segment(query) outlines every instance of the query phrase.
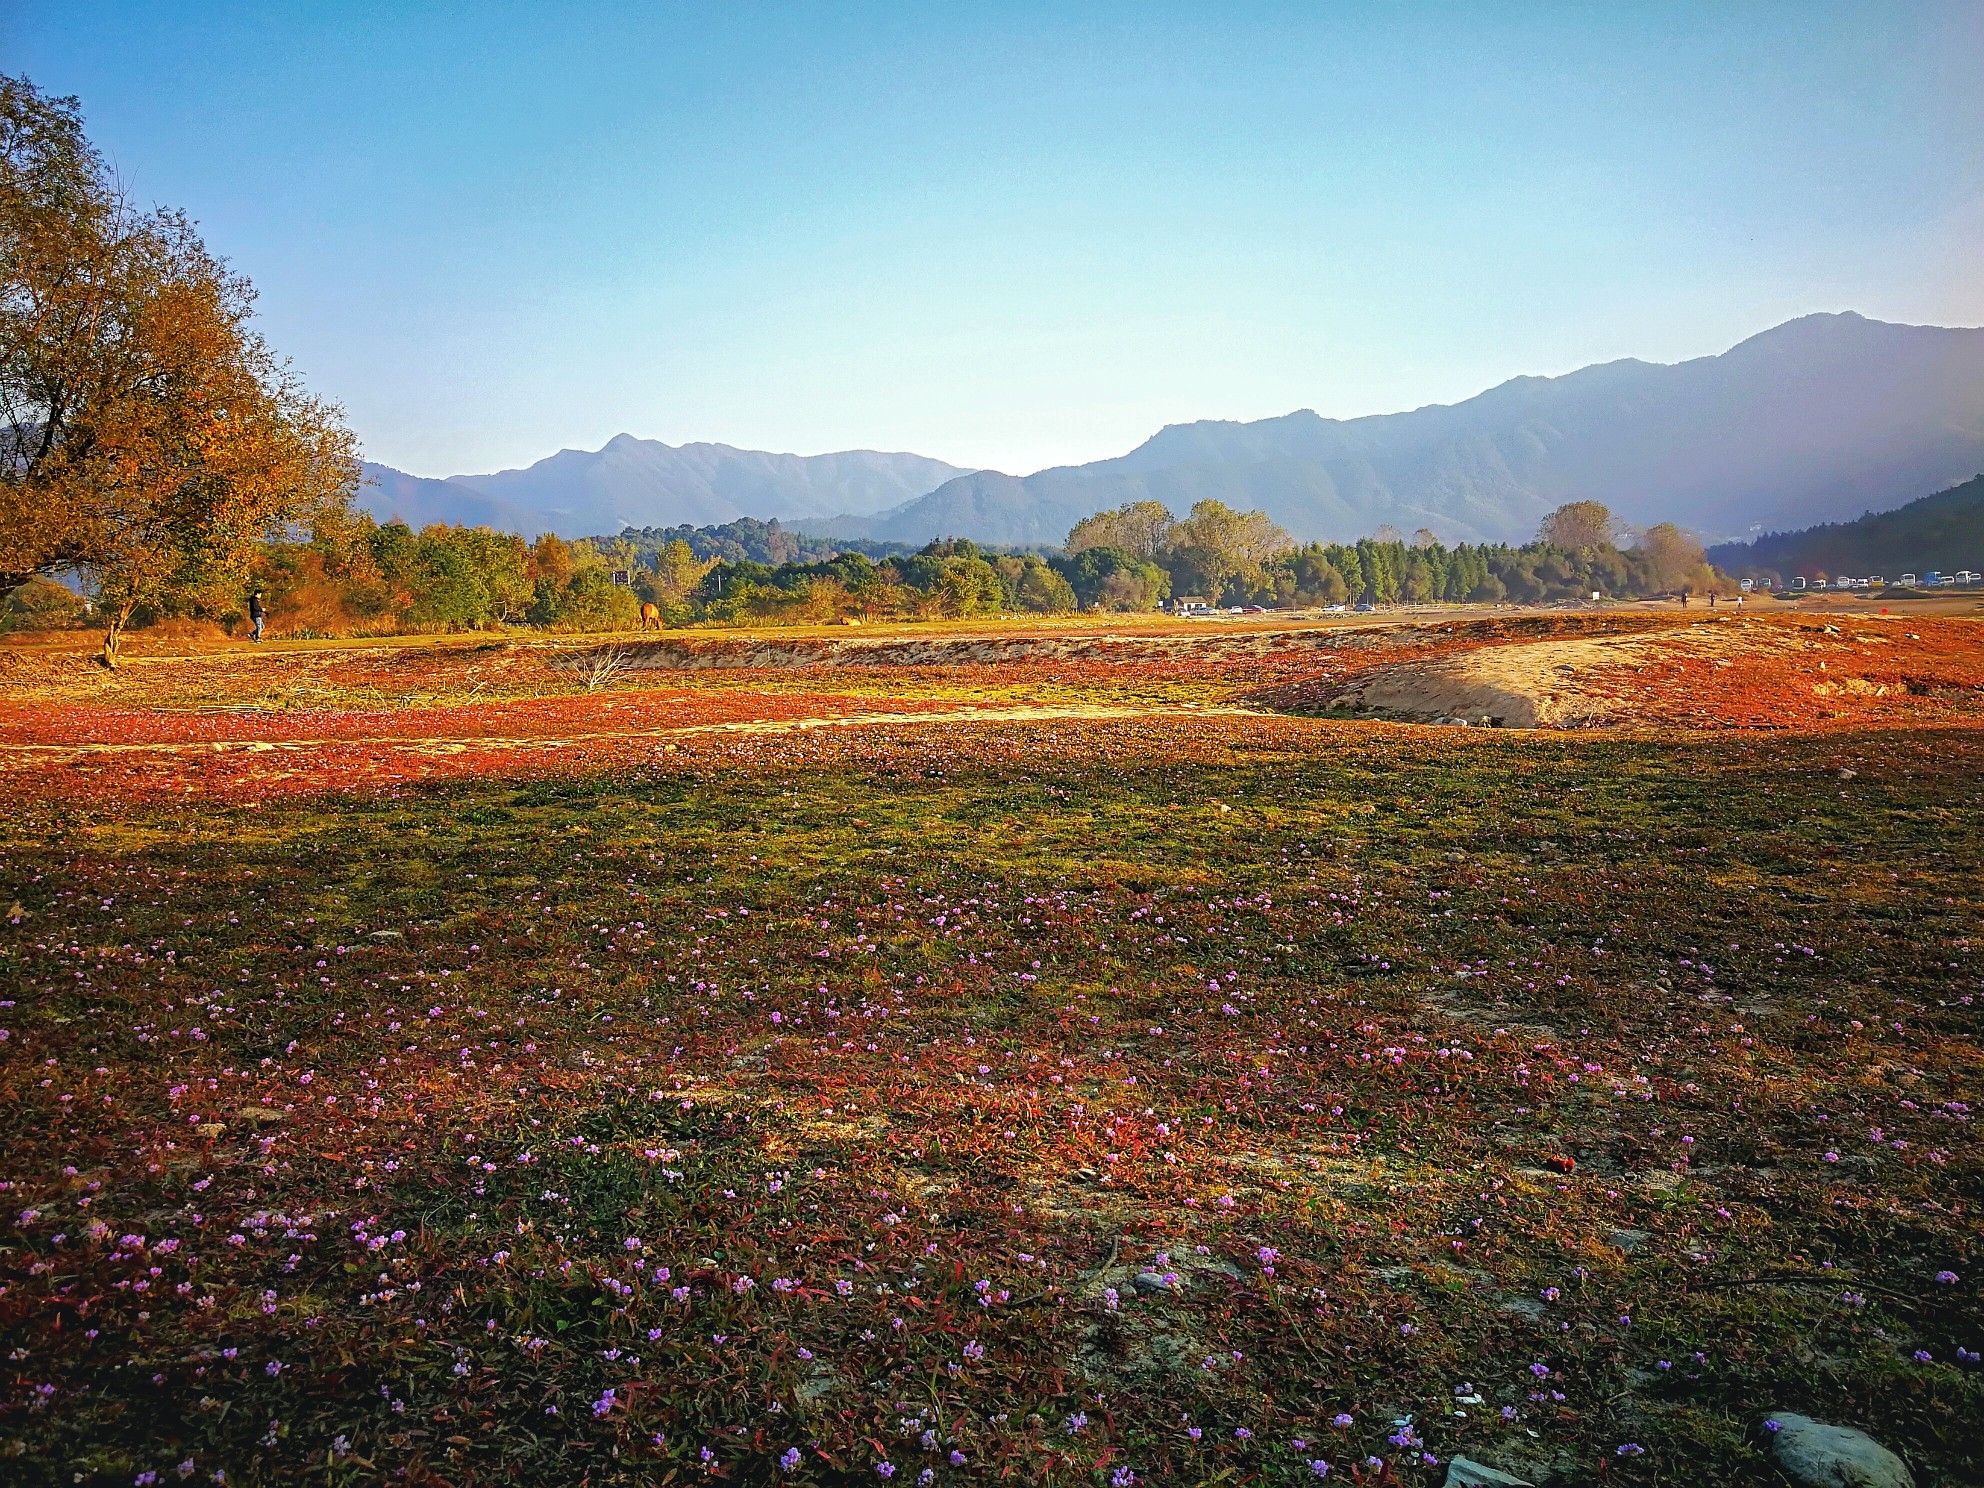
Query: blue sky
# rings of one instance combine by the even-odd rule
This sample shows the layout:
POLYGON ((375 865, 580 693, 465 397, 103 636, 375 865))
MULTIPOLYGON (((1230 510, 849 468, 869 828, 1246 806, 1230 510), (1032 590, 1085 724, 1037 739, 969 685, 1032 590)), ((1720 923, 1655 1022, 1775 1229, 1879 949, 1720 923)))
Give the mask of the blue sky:
POLYGON ((1628 355, 1666 361, 1715 352, 1766 326, 1818 309, 1945 325, 1984 323, 1984 5, 1497 4, 913 5, 100 4, 0 3, 0 67, 82 99, 94 134, 139 198, 183 207, 260 290, 263 329, 319 390, 342 401, 371 458, 425 475, 487 471, 625 433, 783 450, 903 449, 1016 472, 1123 452, 1168 421, 1271 416, 1304 406, 1339 417, 1457 400, 1503 379, 1628 355))

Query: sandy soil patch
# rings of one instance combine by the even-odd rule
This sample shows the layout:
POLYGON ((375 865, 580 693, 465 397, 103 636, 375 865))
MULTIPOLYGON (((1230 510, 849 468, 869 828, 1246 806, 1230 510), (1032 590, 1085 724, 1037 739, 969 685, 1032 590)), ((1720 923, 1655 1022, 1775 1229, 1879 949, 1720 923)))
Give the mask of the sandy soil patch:
POLYGON ((1984 688, 1984 628, 1958 621, 1914 622, 1870 616, 1841 617, 1842 623, 1717 619, 1647 634, 1545 640, 1487 647, 1375 668, 1348 680, 1327 699, 1328 706, 1409 719, 1521 728, 1580 728, 1641 724, 1787 726, 1892 711, 1975 707, 1984 688))

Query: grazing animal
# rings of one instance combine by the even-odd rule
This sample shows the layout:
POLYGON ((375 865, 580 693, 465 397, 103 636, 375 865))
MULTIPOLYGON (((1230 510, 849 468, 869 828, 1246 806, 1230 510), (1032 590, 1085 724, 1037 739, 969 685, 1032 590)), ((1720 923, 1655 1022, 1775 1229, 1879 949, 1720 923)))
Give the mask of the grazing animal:
POLYGON ((645 630, 651 627, 658 630, 663 628, 660 612, 658 606, 650 601, 642 604, 640 611, 640 629, 645 630))

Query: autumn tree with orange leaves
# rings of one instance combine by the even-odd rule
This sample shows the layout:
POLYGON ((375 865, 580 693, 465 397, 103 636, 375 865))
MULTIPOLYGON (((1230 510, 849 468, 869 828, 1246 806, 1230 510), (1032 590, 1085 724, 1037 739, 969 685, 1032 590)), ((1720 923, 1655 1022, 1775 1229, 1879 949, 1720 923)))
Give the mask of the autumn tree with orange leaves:
POLYGON ((1539 533, 1540 542, 1573 551, 1587 552, 1612 544, 1617 531, 1617 524, 1609 508, 1595 500, 1578 500, 1561 505, 1544 518, 1539 533))
POLYGON ((345 510, 358 476, 355 441, 336 407, 312 396, 251 327, 253 286, 208 251, 183 213, 133 208, 85 135, 77 100, 45 96, 24 78, 0 77, 0 593, 39 573, 76 572, 93 582, 106 628, 102 660, 115 666, 122 632, 139 606, 173 598, 218 597, 241 582, 257 544, 345 510))

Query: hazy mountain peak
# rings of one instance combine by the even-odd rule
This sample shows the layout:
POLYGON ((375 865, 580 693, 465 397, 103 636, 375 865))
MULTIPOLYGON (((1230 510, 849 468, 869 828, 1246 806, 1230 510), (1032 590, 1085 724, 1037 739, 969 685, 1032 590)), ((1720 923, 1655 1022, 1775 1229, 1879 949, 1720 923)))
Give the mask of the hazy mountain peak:
POLYGON ((1449 540, 1519 541, 1532 537, 1543 514, 1566 499, 1597 498, 1636 524, 1674 520, 1718 539, 1757 526, 1796 527, 1898 505, 1963 479, 1984 465, 1984 330, 1894 325, 1839 311, 1805 316, 1753 336, 1720 354, 1667 365, 1626 357, 1555 376, 1518 376, 1459 403, 1337 421, 1305 409, 1257 421, 1210 420, 1166 426, 1126 455, 997 485, 977 476, 957 479, 879 518, 832 523, 839 534, 915 542, 950 534, 996 543, 1057 543, 1082 515, 1129 500, 1158 499, 1180 513, 1205 496, 1263 510, 1298 539, 1352 540, 1387 522, 1408 531, 1425 525, 1449 540))

